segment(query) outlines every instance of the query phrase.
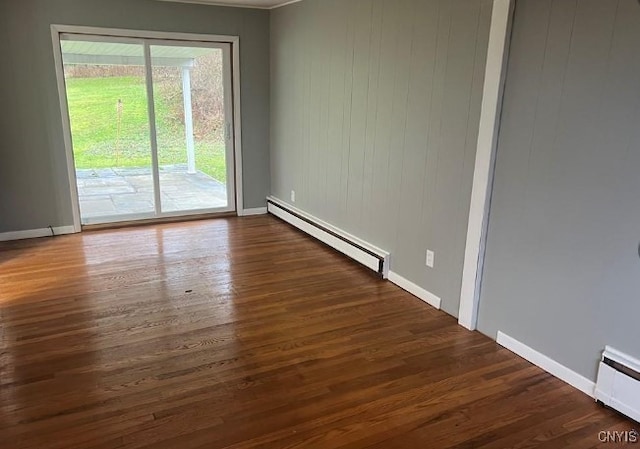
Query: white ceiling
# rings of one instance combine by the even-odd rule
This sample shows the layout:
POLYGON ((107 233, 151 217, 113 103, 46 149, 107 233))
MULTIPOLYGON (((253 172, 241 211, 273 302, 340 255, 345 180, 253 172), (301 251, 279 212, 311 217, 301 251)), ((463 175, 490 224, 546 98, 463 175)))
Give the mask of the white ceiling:
POLYGON ((216 5, 223 5, 241 7, 248 7, 266 9, 270 9, 299 1, 302 0, 161 0, 164 1, 170 1, 188 3, 194 3, 216 5))

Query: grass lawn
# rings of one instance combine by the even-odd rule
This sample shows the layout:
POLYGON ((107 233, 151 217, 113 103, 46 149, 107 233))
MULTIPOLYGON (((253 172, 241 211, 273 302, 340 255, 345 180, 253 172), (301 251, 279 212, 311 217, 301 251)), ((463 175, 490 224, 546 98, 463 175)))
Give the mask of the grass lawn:
MULTIPOLYGON (((76 168, 81 169, 120 167, 151 167, 151 157, 146 88, 144 77, 105 77, 103 78, 70 78, 66 80, 76 168), (122 116, 120 130, 118 132, 118 100, 122 100, 122 116)), ((160 165, 187 164, 185 131, 182 123, 171 119, 168 100, 157 94, 162 89, 156 89, 156 109, 159 155, 160 165)), ((221 182, 226 183, 225 154, 224 144, 213 138, 196 140, 196 161, 198 170, 207 174, 221 182)))

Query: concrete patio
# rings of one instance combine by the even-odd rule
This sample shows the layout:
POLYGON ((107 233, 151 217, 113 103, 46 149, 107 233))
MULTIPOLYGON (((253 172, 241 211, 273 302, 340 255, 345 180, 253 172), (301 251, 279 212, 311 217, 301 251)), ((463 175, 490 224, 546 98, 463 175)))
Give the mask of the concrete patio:
MULTIPOLYGON (((106 169, 81 169, 76 171, 81 214, 83 223, 91 223, 105 217, 154 213, 154 198, 153 177, 149 168, 108 168, 106 169)), ((166 213, 221 208, 227 206, 227 193, 225 185, 203 173, 189 174, 185 165, 160 166, 160 178, 162 211, 166 213)))

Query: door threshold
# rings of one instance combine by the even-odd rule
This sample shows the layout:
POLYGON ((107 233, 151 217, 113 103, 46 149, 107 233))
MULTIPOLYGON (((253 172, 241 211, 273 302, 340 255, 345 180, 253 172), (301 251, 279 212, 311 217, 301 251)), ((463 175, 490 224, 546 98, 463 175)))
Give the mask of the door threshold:
POLYGON ((218 213, 191 215, 172 217, 166 217, 117 222, 100 224, 84 225, 81 228, 83 232, 87 231, 87 232, 104 230, 108 230, 163 224, 186 222, 201 221, 219 218, 225 218, 236 217, 238 216, 237 212, 221 212, 223 213, 218 213))

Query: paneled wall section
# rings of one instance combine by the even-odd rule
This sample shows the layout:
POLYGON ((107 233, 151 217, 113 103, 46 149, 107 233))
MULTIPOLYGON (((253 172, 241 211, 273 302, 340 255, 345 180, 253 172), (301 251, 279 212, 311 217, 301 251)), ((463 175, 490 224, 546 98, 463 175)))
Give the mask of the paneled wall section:
POLYGON ((636 0, 517 0, 517 4, 499 144, 479 318, 480 329, 492 337, 500 330, 594 381, 598 360, 606 344, 640 358, 640 325, 640 260, 638 253, 640 229, 640 6, 636 0))
POLYGON ((272 97, 271 120, 271 156, 272 194, 288 202, 293 189, 296 193, 296 206, 392 253, 392 270, 442 298, 444 310, 457 316, 460 287, 492 5, 490 0, 307 0, 271 12, 271 77, 272 97), (426 249, 436 251, 435 269, 425 267, 426 249))

